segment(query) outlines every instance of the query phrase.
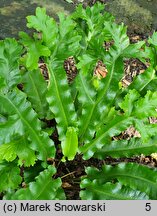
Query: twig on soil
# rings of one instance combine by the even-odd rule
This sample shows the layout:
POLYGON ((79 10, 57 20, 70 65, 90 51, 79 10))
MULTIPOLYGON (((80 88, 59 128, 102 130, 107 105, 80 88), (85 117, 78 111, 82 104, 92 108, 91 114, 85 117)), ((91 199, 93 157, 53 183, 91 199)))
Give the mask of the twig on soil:
POLYGON ((71 172, 67 174, 66 174, 60 178, 62 179, 70 175, 74 175, 72 174, 76 173, 76 171, 72 171, 74 172, 71 172))

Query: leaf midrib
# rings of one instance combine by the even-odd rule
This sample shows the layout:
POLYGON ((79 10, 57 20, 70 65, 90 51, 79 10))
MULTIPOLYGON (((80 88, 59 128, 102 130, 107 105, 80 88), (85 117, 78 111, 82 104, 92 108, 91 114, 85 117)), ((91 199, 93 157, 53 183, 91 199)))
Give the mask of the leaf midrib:
POLYGON ((106 93, 108 89, 108 87, 110 84, 113 76, 114 70, 115 62, 118 57, 117 55, 117 58, 114 59, 113 61, 114 61, 110 75, 109 79, 103 91, 96 101, 92 106, 90 112, 88 116, 88 118, 86 122, 84 127, 82 128, 80 136, 83 137, 86 132, 88 128, 89 123, 93 115, 94 111, 96 107, 99 103, 103 97, 106 93))
MULTIPOLYGON (((112 126, 109 128, 103 133, 98 137, 96 138, 91 142, 84 145, 83 148, 83 150, 84 148, 83 153, 86 153, 88 150, 89 149, 93 146, 100 140, 105 137, 105 136, 108 132, 113 126, 112 126)), ((124 118, 123 118, 121 120, 117 122, 114 126, 114 128, 116 124, 120 124, 119 123, 124 121, 125 123, 126 119, 124 118)), ((128 121, 129 123, 129 118, 128 121)), ((130 118, 131 120, 131 117, 130 118)))
MULTIPOLYGON (((144 146, 145 145, 142 145, 133 147, 128 144, 127 146, 126 144, 126 147, 116 149, 106 150, 104 148, 105 153, 108 152, 117 152, 126 151, 133 150, 136 149, 134 150, 138 149, 142 149, 151 148, 157 146, 157 144, 150 144, 152 145, 148 144, 144 146)), ((111 147, 112 149, 112 146, 111 147)))
POLYGON ((16 113, 17 113, 21 120, 26 126, 27 124, 27 128, 28 127, 31 132, 32 130, 33 135, 34 133, 35 138, 39 144, 41 149, 42 149, 43 152, 45 152, 45 156, 47 154, 45 148, 43 148, 44 145, 43 144, 39 138, 39 137, 36 133, 36 132, 31 126, 27 120, 26 121, 24 117, 23 119, 23 115, 21 113, 14 104, 9 98, 2 95, 1 95, 4 99, 8 100, 8 101, 14 109, 16 113))
POLYGON ((56 80, 55 74, 52 72, 51 74, 54 81, 56 92, 56 97, 58 98, 60 105, 63 115, 64 121, 67 128, 68 126, 68 122, 66 114, 64 110, 63 104, 61 99, 60 95, 59 91, 60 92, 58 88, 58 86, 56 80))
MULTIPOLYGON (((116 174, 116 173, 109 176, 116 176, 117 179, 119 178, 117 176, 122 177, 120 176, 128 177, 130 180, 130 178, 139 180, 146 183, 147 185, 147 182, 149 186, 150 184, 154 187, 153 188, 155 187, 157 191, 157 184, 151 181, 150 180, 143 177, 135 176, 125 173, 121 174, 120 173, 116 174)), ((121 182, 120 179, 119 181, 121 182)))
POLYGON ((42 102, 40 101, 42 101, 39 93, 37 89, 33 79, 32 78, 31 74, 29 74, 30 79, 34 90, 37 98, 40 100, 38 100, 39 104, 39 108, 40 106, 43 113, 43 111, 42 102))
MULTIPOLYGON (((110 197, 113 197, 114 199, 121 200, 119 199, 124 200, 124 197, 117 196, 117 193, 115 194, 114 195, 111 190, 111 193, 107 192, 104 192, 102 187, 100 190, 96 189, 89 187, 90 188, 91 188, 91 190, 95 191, 99 194, 102 193, 100 194, 104 194, 110 197)), ((128 198, 126 196, 125 200, 134 200, 130 198, 132 197, 128 198)))

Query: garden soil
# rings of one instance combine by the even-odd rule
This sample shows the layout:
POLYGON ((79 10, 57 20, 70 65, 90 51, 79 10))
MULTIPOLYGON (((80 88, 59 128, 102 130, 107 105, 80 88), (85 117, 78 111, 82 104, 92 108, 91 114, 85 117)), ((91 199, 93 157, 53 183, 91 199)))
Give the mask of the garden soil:
MULTIPOLYGON (((105 164, 114 166, 115 165, 122 162, 131 162, 136 163, 143 164, 150 167, 157 167, 157 162, 154 158, 149 155, 145 156, 143 155, 137 156, 130 158, 119 158, 115 159, 110 157, 105 158, 104 160, 100 160, 92 158, 89 160, 83 160, 81 155, 77 155, 73 161, 61 162, 62 154, 60 148, 60 143, 58 137, 57 131, 56 129, 52 135, 52 139, 54 140, 57 151, 55 160, 49 159, 47 161, 48 164, 52 164, 56 167, 57 171, 55 178, 61 177, 63 183, 62 186, 66 194, 67 200, 78 200, 79 198, 81 176, 82 177, 86 175, 85 170, 86 167, 91 166, 98 168, 105 164)), ((122 78, 123 85, 128 85, 132 82, 133 78, 141 73, 149 66, 149 61, 145 64, 136 59, 128 59, 124 62, 125 66, 125 71, 123 79, 122 78)), ((148 36, 151 35, 152 29, 152 25, 153 23, 151 18, 151 23, 149 30, 145 34, 144 29, 137 31, 137 26, 133 29, 128 31, 129 37, 131 42, 134 43, 141 40, 147 40, 148 36)), ((67 73, 67 78, 70 84, 75 78, 77 74, 77 70, 75 66, 75 62, 73 58, 65 59, 65 70, 67 73)), ((140 136, 137 131, 133 128, 129 128, 129 129, 125 131, 118 136, 112 139, 129 139, 134 136, 140 136)), ((90 1, 84 0, 83 2, 84 6, 91 5, 97 2, 96 0, 90 1)), ((46 69, 42 61, 39 66, 43 74, 46 74, 46 69)), ((57 126, 54 120, 52 121, 48 121, 47 124, 51 127, 57 126)), ((157 123, 157 119, 150 119, 151 123, 157 123)), ((24 169, 22 166, 21 171, 21 176, 23 176, 24 169)), ((107 3, 110 1, 100 0, 103 3, 107 3)), ((107 8, 112 11, 109 3, 107 8)), ((75 0, 75 6, 80 2, 75 0)), ((155 29, 155 23, 154 26, 155 29)))

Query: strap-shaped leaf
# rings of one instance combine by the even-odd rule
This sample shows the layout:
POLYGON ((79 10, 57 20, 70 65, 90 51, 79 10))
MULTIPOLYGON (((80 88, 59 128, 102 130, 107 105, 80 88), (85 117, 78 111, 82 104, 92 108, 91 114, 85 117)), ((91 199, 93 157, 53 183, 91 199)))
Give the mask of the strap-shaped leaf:
MULTIPOLYGON (((79 133, 80 137, 89 137, 88 141, 92 140, 92 139, 94 135, 94 129, 97 123, 100 121, 102 112, 105 116, 109 110, 108 109, 108 108, 115 97, 117 92, 119 89, 118 84, 123 75, 123 65, 122 58, 119 56, 122 55, 124 49, 129 45, 129 41, 127 36, 126 34, 126 30, 123 25, 119 27, 115 25, 111 25, 111 23, 106 22, 105 26, 106 30, 110 33, 115 42, 114 46, 112 47, 108 53, 104 51, 103 55, 105 58, 104 62, 107 67, 108 73, 104 80, 103 78, 100 85, 104 87, 102 87, 98 89, 96 102, 91 105, 92 106, 86 106, 88 110, 84 111, 82 116, 80 118, 80 127, 81 129, 79 133), (116 33, 116 39, 115 36, 115 31, 116 33)), ((95 56, 93 57, 98 60, 99 59, 99 55, 95 56)), ((90 72, 86 71, 86 75, 90 72)), ((82 62, 83 65, 86 62, 82 62)), ((86 52, 88 53, 88 49, 86 52)))
POLYGON ((66 135, 67 128, 70 126, 76 126, 76 122, 77 118, 74 106, 72 99, 70 90, 66 77, 65 71, 61 68, 53 68, 53 62, 51 65, 49 62, 48 68, 50 76, 50 82, 48 87, 47 98, 48 103, 51 110, 54 113, 57 124, 58 134, 59 132, 59 138, 60 140, 64 140, 66 135))
POLYGON ((88 159, 94 155, 94 154, 97 150, 102 148, 105 144, 109 142, 110 144, 111 137, 119 134, 128 127, 132 124, 133 118, 128 118, 125 116, 118 116, 118 115, 110 122, 108 122, 108 124, 104 126, 100 129, 98 131, 96 135, 95 139, 94 139, 90 142, 86 143, 85 145, 80 147, 80 152, 83 153, 83 157, 84 159, 88 159))
POLYGON ((77 129, 73 127, 68 127, 67 129, 65 141, 64 139, 61 143, 62 150, 64 157, 63 156, 62 161, 65 161, 66 156, 68 159, 69 160, 73 160, 77 152, 78 148, 78 140, 77 129))
POLYGON ((91 181, 88 179, 83 179, 81 183, 81 188, 86 190, 82 190, 80 193, 80 195, 81 199, 86 200, 139 200, 148 199, 148 196, 144 193, 141 192, 137 190, 134 190, 128 187, 123 186, 119 183, 113 184, 108 182, 108 183, 101 185, 100 186, 96 180, 92 181, 91 181))
POLYGON ((151 137, 155 135, 157 131, 157 129, 156 125, 149 125, 149 123, 147 117, 152 116, 157 116, 156 108, 157 106, 157 94, 156 92, 152 93, 153 92, 148 91, 145 97, 140 97, 140 94, 134 89, 135 90, 130 90, 128 94, 125 97, 122 103, 119 104, 120 108, 126 113, 118 115, 120 114, 117 113, 117 115, 114 119, 115 113, 113 113, 113 117, 112 121, 106 122, 105 121, 105 126, 102 125, 97 131, 95 139, 89 142, 85 143, 85 145, 80 148, 80 151, 84 154, 83 158, 88 159, 97 151, 98 148, 100 150, 103 146, 109 142, 110 144, 110 138, 114 136, 119 134, 129 126, 133 124, 137 130, 141 133, 142 141, 146 143, 149 139, 151 137))
MULTIPOLYGON (((6 87, 9 88, 13 87, 19 83, 21 79, 21 77, 19 69, 19 62, 20 56, 22 52, 22 48, 15 39, 9 39, 9 38, 2 41, 0 41, 0 80, 3 79, 6 87)), ((1 86, 0 89, 2 87, 2 83, 1 82, 1 86)))
MULTIPOLYGON (((91 134, 94 134, 95 130, 95 128, 91 128, 91 132, 89 135, 87 132, 86 136, 83 136, 84 130, 87 126, 88 125, 89 127, 89 123, 88 119, 91 117, 88 115, 87 115, 90 110, 94 107, 95 101, 96 92, 92 85, 91 84, 90 79, 88 79, 88 74, 87 77, 83 76, 80 72, 76 78, 76 87, 78 91, 78 100, 80 104, 81 102, 81 108, 78 107, 78 109, 81 109, 81 114, 82 114, 81 118, 79 122, 79 137, 81 143, 81 139, 84 143, 85 142, 91 139, 91 134)), ((96 125, 97 121, 97 118, 96 120, 94 119, 93 123, 92 121, 93 126, 96 125)), ((96 113, 95 114, 96 116, 96 113)))
POLYGON ((22 180, 22 177, 20 175, 20 169, 17 165, 16 163, 12 162, 13 163, 9 163, 7 162, 4 161, 0 162, 0 192, 5 191, 11 189, 17 189, 22 180))
MULTIPOLYGON (((107 13, 103 11, 103 5, 98 3, 94 5, 91 9, 87 7, 85 11, 81 5, 79 5, 72 17, 76 22, 78 31, 82 34, 82 42, 81 40, 82 50, 81 55, 78 57, 79 61, 77 65, 78 69, 80 69, 78 76, 76 80, 76 87, 79 91, 78 95, 78 99, 81 104, 82 108, 82 116, 80 116, 79 125, 79 137, 81 142, 90 141, 93 137, 95 132, 95 128, 99 121, 100 121, 101 113, 107 109, 103 102, 101 104, 101 100, 107 90, 104 87, 101 93, 101 97, 100 95, 96 101, 96 90, 92 84, 93 74, 94 69, 96 62, 104 57, 105 51, 103 47, 103 43, 106 36, 107 40, 107 34, 102 31, 101 36, 99 35, 100 29, 104 29, 104 21, 112 21, 114 18, 107 13)), ((110 34, 108 39, 111 38, 110 34)), ((104 86, 108 86, 105 83, 104 86)))
MULTIPOLYGON (((126 33, 126 28, 122 25, 118 25, 112 22, 112 19, 104 20, 103 25, 103 31, 100 38, 104 37, 106 42, 113 40, 114 42, 108 52, 100 48, 99 52, 97 47, 102 47, 103 44, 99 37, 93 37, 92 33, 96 35, 99 28, 102 29, 101 23, 102 19, 100 14, 100 26, 97 22, 97 19, 93 18, 95 14, 94 11, 101 10, 101 6, 100 9, 97 4, 93 8, 91 13, 86 12, 90 9, 87 9, 87 11, 82 10, 81 5, 78 9, 79 13, 76 11, 74 14, 74 20, 79 18, 86 22, 88 27, 87 32, 88 34, 83 37, 87 37, 85 49, 82 52, 82 56, 79 56, 79 63, 77 64, 80 71, 79 73, 83 76, 84 75, 91 74, 94 65, 98 60, 102 59, 107 68, 108 72, 107 76, 100 82, 102 87, 97 89, 97 100, 93 104, 89 105, 87 96, 85 91, 84 95, 81 91, 82 98, 87 98, 87 102, 83 101, 82 108, 82 115, 80 118, 80 128, 79 135, 82 142, 84 138, 88 142, 92 140, 94 135, 96 126, 98 122, 106 117, 110 107, 117 94, 119 90, 119 83, 124 73, 123 60, 124 57, 137 57, 141 58, 144 56, 144 52, 141 52, 140 48, 143 46, 143 42, 132 45, 129 44, 129 39, 126 33), (98 45, 99 41, 101 43, 98 45), (95 46, 92 45, 95 44, 95 46)), ((80 25, 80 20, 76 20, 80 25)), ((82 88, 83 90, 83 86, 79 86, 78 88, 82 88)), ((91 99, 94 100, 94 98, 91 99)), ((102 123, 103 126, 103 120, 102 123)))
POLYGON ((152 153, 157 151, 157 141, 156 143, 157 138, 155 137, 150 140, 144 143, 142 141, 140 138, 133 138, 130 140, 122 140, 114 141, 106 143, 105 144, 101 150, 97 150, 95 154, 94 153, 94 157, 101 159, 103 159, 106 157, 110 156, 114 158, 130 157, 139 155, 143 154, 145 155, 149 155, 152 153))
POLYGON ((24 76, 22 77, 22 81, 24 85, 24 91, 27 95, 28 98, 32 105, 32 106, 35 110, 39 116, 41 118, 42 118, 46 117, 48 109, 48 104, 46 100, 47 86, 45 81, 40 71, 38 70, 34 71, 30 71, 26 72, 24 76))
POLYGON ((113 180, 116 179, 123 185, 128 186, 133 189, 139 191, 146 193, 149 197, 149 199, 157 199, 157 186, 156 182, 157 176, 157 171, 156 169, 152 169, 143 165, 141 165, 134 163, 121 163, 114 167, 107 165, 103 166, 101 171, 100 169, 100 171, 94 168, 90 168, 90 167, 86 169, 88 179, 92 180, 96 179, 98 184, 100 185, 113 180))
MULTIPOLYGON (((25 134, 30 142, 30 144, 28 143, 31 149, 32 149, 38 152, 38 159, 44 160, 48 157, 54 157, 55 151, 54 147, 53 142, 48 136, 49 135, 45 132, 41 132, 41 124, 37 117, 37 115, 33 110, 31 107, 30 103, 26 100, 26 95, 22 92, 18 90, 14 91, 12 91, 12 92, 5 95, 4 94, 0 94, 0 110, 4 110, 9 116, 8 121, 9 119, 9 123, 11 118, 13 124, 12 125, 13 127, 18 126, 11 131, 15 134, 17 134, 23 135, 25 134)), ((7 130, 3 129, 7 127, 7 123, 6 126, 3 123, 2 128, 3 132, 4 131, 7 132, 7 130)), ((5 141, 5 136, 9 136, 6 133, 2 134, 2 138, 3 138, 3 136, 5 141)), ((11 142, 11 138, 10 136, 10 140, 11 142)), ((9 135, 11 136, 14 134, 9 135)))
POLYGON ((17 192, 11 196, 11 199, 15 200, 50 200, 61 199, 65 199, 65 196, 61 186, 62 183, 60 178, 54 179, 52 179, 52 176, 55 174, 56 170, 54 167, 50 166, 42 172, 40 172, 39 176, 36 177, 36 181, 32 182, 30 182, 27 188, 17 190, 17 192))
POLYGON ((94 103, 95 101, 96 92, 92 85, 91 84, 91 79, 90 81, 91 77, 87 74, 86 78, 82 73, 79 73, 76 78, 76 86, 79 93, 78 97, 79 101, 80 103, 81 101, 82 106, 87 106, 88 104, 90 105, 94 103))

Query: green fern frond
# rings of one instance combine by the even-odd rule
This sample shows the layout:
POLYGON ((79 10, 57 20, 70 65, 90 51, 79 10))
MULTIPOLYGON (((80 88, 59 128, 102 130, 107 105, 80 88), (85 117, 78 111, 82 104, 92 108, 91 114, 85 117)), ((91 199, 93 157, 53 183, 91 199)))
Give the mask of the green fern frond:
POLYGON ((32 106, 35 110, 41 119, 47 116, 48 108, 48 104, 46 100, 47 86, 46 82, 43 77, 40 71, 38 70, 34 70, 32 71, 25 72, 24 77, 23 75, 22 80, 24 87, 24 91, 27 95, 28 98, 32 105, 32 106))
POLYGON ((59 135, 59 139, 64 141, 67 129, 70 125, 76 127, 77 116, 75 110, 74 105, 72 101, 72 98, 69 87, 66 77, 65 71, 61 68, 57 69, 58 68, 53 68, 53 64, 49 64, 48 67, 50 78, 47 95, 47 100, 49 104, 49 107, 54 114, 57 123, 57 127, 59 135))
POLYGON ((156 152, 157 148, 157 138, 155 137, 149 141, 145 143, 144 144, 140 138, 133 138, 130 140, 122 140, 112 141, 105 144, 101 149, 102 150, 97 150, 95 154, 94 153, 94 157, 101 159, 103 159, 106 157, 110 156, 114 158, 132 157, 135 156, 142 154, 146 155, 150 155, 151 153, 156 152))
POLYGON ((11 89, 11 88, 16 86, 21 80, 21 76, 19 68, 19 64, 20 56, 22 53, 22 46, 14 39, 9 38, 2 41, 0 41, 0 80, 1 80, 0 84, 0 89, 3 87, 8 88, 6 89, 11 89), (3 86, 2 84, 2 79, 3 81, 3 86))
POLYGON ((0 192, 9 190, 10 189, 17 189, 20 184, 22 181, 22 177, 20 175, 20 169, 17 165, 17 163, 13 162, 9 163, 5 161, 1 161, 0 164, 0 177, 1 181, 0 186, 0 192))
POLYGON ((11 140, 11 136, 15 134, 23 135, 26 134, 27 138, 30 142, 29 147, 34 150, 38 152, 38 159, 44 160, 48 157, 54 157, 55 151, 53 143, 53 141, 49 138, 47 133, 41 131, 41 124, 36 114, 31 107, 30 103, 26 100, 26 95, 20 91, 19 90, 15 90, 11 92, 5 95, 6 94, 0 94, 0 110, 2 110, 9 116, 8 120, 9 120, 5 125, 3 123, 3 127, 2 131, 7 133, 2 134, 2 140, 6 141, 6 137, 10 137, 10 142, 11 140), (9 126, 14 128, 10 129, 12 130, 12 134, 8 134, 8 130, 5 130, 5 126, 7 127, 7 123, 9 123, 10 125, 10 120, 11 120, 12 125, 9 126), (18 98, 17 96, 18 93, 18 98))
POLYGON ((105 184, 101 185, 95 180, 91 181, 88 179, 84 179, 81 183, 81 188, 86 190, 82 190, 80 193, 80 195, 81 199, 86 200, 139 200, 148 199, 148 197, 146 194, 139 191, 138 190, 134 190, 128 187, 124 186, 123 187, 120 183, 116 183, 114 184, 109 182, 105 184))
POLYGON ((131 188, 134 190, 141 191, 141 192, 146 194, 149 198, 150 199, 157 199, 157 186, 156 182, 157 176, 157 171, 156 169, 152 169, 143 165, 141 165, 134 163, 121 163, 114 167, 113 167, 109 165, 104 165, 101 170, 96 169, 94 168, 90 168, 90 167, 86 169, 87 175, 87 179, 92 180, 90 181, 96 180, 98 185, 101 185, 114 180, 116 179, 119 183, 123 185, 131 188))
POLYGON ((15 192, 10 198, 10 199, 17 200, 52 200, 65 199, 65 196, 63 190, 61 189, 61 185, 62 183, 60 178, 54 179, 52 179, 52 176, 55 174, 56 170, 54 167, 50 166, 42 172, 40 172, 39 176, 36 177, 36 181, 32 182, 30 182, 27 188, 20 189, 15 192), (44 181, 44 185, 43 183, 44 181))

